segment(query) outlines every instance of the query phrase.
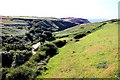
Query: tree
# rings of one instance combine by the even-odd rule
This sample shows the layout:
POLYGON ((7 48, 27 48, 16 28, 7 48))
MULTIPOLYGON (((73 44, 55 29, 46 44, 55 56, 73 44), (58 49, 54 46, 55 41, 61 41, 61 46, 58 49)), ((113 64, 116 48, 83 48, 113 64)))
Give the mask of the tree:
POLYGON ((2 67, 11 67, 11 65, 13 61, 13 54, 8 52, 3 52, 1 53, 2 57, 2 67))
POLYGON ((45 51, 47 56, 48 55, 51 57, 55 55, 56 53, 57 55, 57 52, 58 48, 54 45, 56 44, 50 43, 45 43, 45 44, 41 46, 40 50, 43 51, 45 51))
POLYGON ((28 60, 29 60, 30 56, 32 55, 31 51, 24 50, 22 51, 17 51, 15 55, 14 54, 13 59, 14 61, 12 63, 12 67, 17 67, 23 64, 28 60))
POLYGON ((6 79, 19 80, 26 80, 33 79, 34 80, 37 75, 36 74, 36 69, 33 70, 33 69, 26 66, 21 66, 12 70, 7 74, 6 75, 6 79))

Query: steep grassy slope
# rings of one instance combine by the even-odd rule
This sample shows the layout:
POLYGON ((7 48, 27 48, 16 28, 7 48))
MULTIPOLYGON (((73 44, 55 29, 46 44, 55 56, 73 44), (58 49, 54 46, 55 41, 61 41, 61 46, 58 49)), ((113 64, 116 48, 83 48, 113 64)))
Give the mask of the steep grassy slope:
POLYGON ((96 28, 102 24, 104 22, 97 22, 95 23, 90 23, 86 24, 78 25, 74 27, 66 29, 62 31, 57 32, 53 33, 57 36, 56 37, 60 38, 59 37, 69 36, 67 37, 73 37, 74 35, 78 34, 82 33, 80 34, 87 32, 87 31, 91 31, 91 30, 96 28))
MULTIPOLYGON (((43 72, 42 76, 37 76, 40 78, 79 78, 77 77, 82 78, 115 78, 117 73, 118 67, 118 24, 114 23, 112 24, 107 24, 102 28, 99 30, 92 33, 88 35, 83 38, 80 39, 80 41, 76 42, 73 41, 67 44, 63 47, 59 49, 59 54, 50 59, 50 60, 47 65, 48 70, 44 73, 43 72)), ((63 38, 66 39, 68 38, 63 38)))

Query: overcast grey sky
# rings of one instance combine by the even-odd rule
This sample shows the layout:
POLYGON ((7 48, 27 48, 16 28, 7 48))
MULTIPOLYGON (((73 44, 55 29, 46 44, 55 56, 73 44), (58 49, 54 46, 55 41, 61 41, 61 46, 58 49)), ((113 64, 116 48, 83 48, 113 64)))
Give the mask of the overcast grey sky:
POLYGON ((118 4, 119 0, 0 0, 0 15, 11 16, 31 16, 48 17, 58 17, 56 18, 65 17, 71 17, 88 18, 86 19, 90 18, 109 19, 118 18, 118 4))

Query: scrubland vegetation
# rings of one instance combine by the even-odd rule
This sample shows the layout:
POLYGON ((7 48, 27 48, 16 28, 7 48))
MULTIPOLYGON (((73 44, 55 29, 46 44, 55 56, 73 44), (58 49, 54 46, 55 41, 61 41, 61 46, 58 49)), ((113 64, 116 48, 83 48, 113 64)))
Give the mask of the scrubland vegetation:
MULTIPOLYGON (((40 78, 120 78, 120 73, 118 70, 118 48, 118 20, 116 19, 111 20, 102 22, 93 23, 89 23, 75 26, 76 24, 59 20, 54 19, 50 20, 45 19, 42 20, 22 19, 19 21, 15 20, 15 21, 20 22, 23 22, 27 24, 27 26, 17 26, 15 25, 8 28, 4 25, 0 28, 2 28, 2 34, 0 39, 1 45, 0 43, 1 48, 0 50, 2 58, 2 67, 0 70, 2 73, 2 80, 7 79, 20 80, 24 80, 40 78), (35 50, 36 54, 32 55, 32 45, 36 44, 36 43, 40 42, 42 44, 35 50), (69 27, 71 26, 72 28, 69 27)), ((14 22, 14 21, 10 20, 12 21, 6 21, 10 24, 14 22)))

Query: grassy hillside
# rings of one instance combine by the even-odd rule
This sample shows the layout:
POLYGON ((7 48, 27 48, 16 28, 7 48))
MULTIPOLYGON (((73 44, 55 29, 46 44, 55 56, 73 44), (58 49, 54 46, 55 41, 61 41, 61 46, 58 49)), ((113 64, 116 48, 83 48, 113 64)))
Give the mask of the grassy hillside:
MULTIPOLYGON (((58 54, 50 59, 47 65, 48 70, 41 75, 43 76, 37 76, 40 78, 79 78, 77 77, 82 78, 113 78, 117 77, 118 63, 118 24, 114 23, 110 23, 108 24, 107 24, 102 28, 80 39, 79 41, 75 42, 74 40, 70 42, 63 47, 59 49, 59 54, 58 54)), ((64 39, 68 39, 68 37, 66 38, 62 38, 64 39)), ((64 32, 60 33, 63 34, 64 32)))
POLYGON ((62 31, 56 32, 54 33, 58 39, 59 38, 66 36, 69 37, 74 37, 72 36, 82 33, 80 34, 87 32, 87 31, 91 31, 91 30, 96 28, 102 24, 104 22, 97 22, 95 23, 90 23, 86 24, 78 25, 74 27, 66 29, 62 31))

